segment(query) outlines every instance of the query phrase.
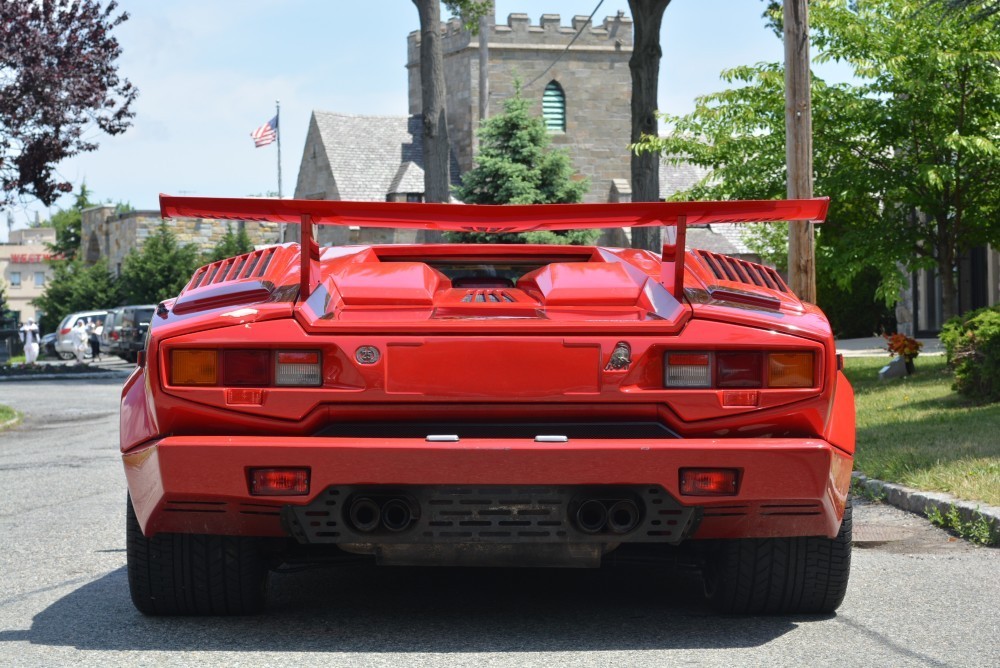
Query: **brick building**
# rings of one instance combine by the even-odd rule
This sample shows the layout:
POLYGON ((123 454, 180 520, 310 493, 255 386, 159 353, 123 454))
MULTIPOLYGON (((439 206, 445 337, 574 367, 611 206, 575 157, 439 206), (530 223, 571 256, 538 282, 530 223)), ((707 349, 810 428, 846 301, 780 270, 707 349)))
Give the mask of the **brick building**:
POLYGON ((35 308, 30 302, 41 295, 52 276, 52 270, 48 262, 52 255, 47 245, 56 242, 55 229, 38 227, 10 231, 9 243, 0 244, 0 278, 5 294, 8 309, 19 313, 20 322, 25 322, 29 317, 38 320, 35 308))

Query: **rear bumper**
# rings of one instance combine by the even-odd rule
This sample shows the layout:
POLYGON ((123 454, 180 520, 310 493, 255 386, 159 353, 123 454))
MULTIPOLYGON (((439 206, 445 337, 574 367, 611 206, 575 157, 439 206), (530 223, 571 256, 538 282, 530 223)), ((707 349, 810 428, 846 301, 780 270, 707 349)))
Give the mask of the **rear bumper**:
POLYGON ((283 505, 307 505, 332 485, 659 485, 684 506, 700 507, 702 520, 693 537, 697 539, 792 536, 836 536, 849 488, 852 458, 822 439, 694 439, 578 440, 560 444, 543 444, 524 439, 467 439, 457 443, 430 443, 415 439, 367 439, 324 437, 167 437, 123 453, 126 477, 139 521, 147 537, 162 532, 286 536, 280 517, 283 505), (309 467, 312 476, 309 496, 250 496, 247 471, 254 467, 309 467), (678 494, 680 467, 725 467, 741 469, 739 495, 726 497, 692 497, 678 494))

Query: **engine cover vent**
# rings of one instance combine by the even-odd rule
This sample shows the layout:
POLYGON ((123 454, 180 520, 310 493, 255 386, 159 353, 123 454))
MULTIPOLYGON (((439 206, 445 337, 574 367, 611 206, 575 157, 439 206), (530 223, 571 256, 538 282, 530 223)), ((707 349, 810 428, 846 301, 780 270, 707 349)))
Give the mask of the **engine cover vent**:
POLYGON ((747 284, 771 289, 784 293, 790 293, 789 288, 778 273, 772 268, 728 256, 699 249, 694 251, 705 267, 709 269, 718 280, 747 284))

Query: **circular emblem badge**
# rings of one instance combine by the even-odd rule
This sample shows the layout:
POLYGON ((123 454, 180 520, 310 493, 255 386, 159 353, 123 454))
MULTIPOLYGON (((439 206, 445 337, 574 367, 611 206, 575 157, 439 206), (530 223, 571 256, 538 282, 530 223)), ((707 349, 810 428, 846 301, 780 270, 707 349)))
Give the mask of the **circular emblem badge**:
POLYGON ((355 357, 358 363, 364 365, 369 365, 374 364, 379 361, 380 357, 379 350, 373 346, 361 346, 356 351, 355 357))

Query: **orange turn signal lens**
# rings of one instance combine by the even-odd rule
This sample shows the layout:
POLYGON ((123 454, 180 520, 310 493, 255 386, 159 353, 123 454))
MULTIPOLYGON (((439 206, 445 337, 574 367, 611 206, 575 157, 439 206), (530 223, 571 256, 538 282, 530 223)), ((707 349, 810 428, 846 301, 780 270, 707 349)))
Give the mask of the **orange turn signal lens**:
POLYGON ((789 388, 814 387, 814 357, 812 352, 769 353, 768 358, 769 362, 768 387, 779 387, 789 388))
POLYGON ((721 469, 681 468, 680 473, 680 491, 682 495, 697 496, 733 496, 737 494, 739 473, 737 469, 721 469))
POLYGON ((170 374, 171 384, 183 386, 216 385, 218 376, 218 353, 214 350, 172 350, 171 355, 170 374))

